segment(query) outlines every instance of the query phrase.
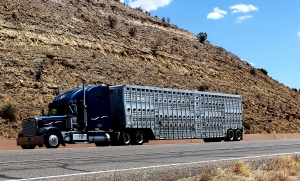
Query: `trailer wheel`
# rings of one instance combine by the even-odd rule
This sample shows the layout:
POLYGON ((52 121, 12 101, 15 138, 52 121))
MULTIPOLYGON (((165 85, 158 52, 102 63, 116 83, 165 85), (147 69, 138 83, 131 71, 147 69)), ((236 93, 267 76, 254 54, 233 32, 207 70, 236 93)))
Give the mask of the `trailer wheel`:
POLYGON ((21 145, 21 148, 24 149, 35 149, 36 145, 21 145))
POLYGON ((233 141, 235 139, 235 135, 233 130, 231 129, 229 129, 227 133, 227 140, 229 141, 233 141))
POLYGON ((144 141, 144 133, 142 131, 139 131, 135 132, 133 136, 133 140, 132 140, 134 145, 143 145, 144 141))
POLYGON ((235 141, 240 141, 242 137, 242 133, 241 130, 237 129, 235 132, 235 141))
POLYGON ((58 133, 54 132, 52 132, 48 133, 45 137, 45 144, 46 148, 58 148, 60 144, 60 135, 59 137, 58 133))
POLYGON ((127 132, 122 132, 120 135, 119 140, 121 145, 129 145, 130 143, 130 134, 127 132))

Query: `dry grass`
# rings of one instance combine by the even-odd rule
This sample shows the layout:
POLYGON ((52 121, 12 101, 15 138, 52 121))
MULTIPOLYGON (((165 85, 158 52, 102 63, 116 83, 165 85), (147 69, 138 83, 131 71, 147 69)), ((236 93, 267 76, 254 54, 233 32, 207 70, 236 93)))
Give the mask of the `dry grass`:
POLYGON ((209 170, 205 171, 194 177, 186 178, 178 180, 181 181, 222 181, 226 180, 251 181, 281 181, 300 180, 300 156, 288 156, 284 157, 276 158, 261 165, 257 166, 252 166, 248 163, 242 160, 234 163, 232 167, 223 169, 219 168, 215 170, 209 170))

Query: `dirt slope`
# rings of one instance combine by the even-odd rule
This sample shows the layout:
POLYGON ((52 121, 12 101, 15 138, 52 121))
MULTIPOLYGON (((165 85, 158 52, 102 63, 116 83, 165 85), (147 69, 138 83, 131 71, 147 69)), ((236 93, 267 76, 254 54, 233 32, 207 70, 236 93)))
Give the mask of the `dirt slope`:
MULTIPOLYGON (((108 0, 40 0, 26 1, 2 0, 0 4, 0 107, 9 102, 16 106, 20 117, 39 115, 56 94, 58 83, 63 90, 80 86, 84 78, 89 85, 104 83, 109 85, 122 84, 134 84, 195 90, 202 86, 207 86, 209 91, 226 93, 239 94, 243 96, 244 119, 246 124, 246 133, 292 133, 300 131, 299 94, 256 69, 233 54, 220 47, 216 47, 208 42, 200 43, 194 35, 173 25, 116 1, 108 0)), ((20 128, 20 121, 12 122, 0 118, 0 137, 15 137, 20 128)))

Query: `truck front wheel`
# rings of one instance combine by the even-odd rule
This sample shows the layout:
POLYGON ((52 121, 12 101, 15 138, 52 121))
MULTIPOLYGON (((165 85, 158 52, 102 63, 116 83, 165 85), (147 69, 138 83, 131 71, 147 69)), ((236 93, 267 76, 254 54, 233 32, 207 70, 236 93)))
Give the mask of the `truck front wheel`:
POLYGON ((48 133, 45 137, 45 144, 46 148, 58 148, 60 143, 60 139, 59 135, 55 132, 52 132, 48 133))

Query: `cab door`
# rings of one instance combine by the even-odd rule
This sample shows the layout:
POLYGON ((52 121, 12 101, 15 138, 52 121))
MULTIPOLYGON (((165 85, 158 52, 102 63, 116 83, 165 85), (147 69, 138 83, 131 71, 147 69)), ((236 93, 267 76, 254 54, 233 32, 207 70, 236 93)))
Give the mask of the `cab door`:
POLYGON ((112 125, 111 118, 110 109, 110 105, 109 90, 108 86, 94 86, 96 87, 87 88, 86 93, 87 116, 87 120, 88 130, 93 131, 103 130, 105 131, 111 129, 112 125))

